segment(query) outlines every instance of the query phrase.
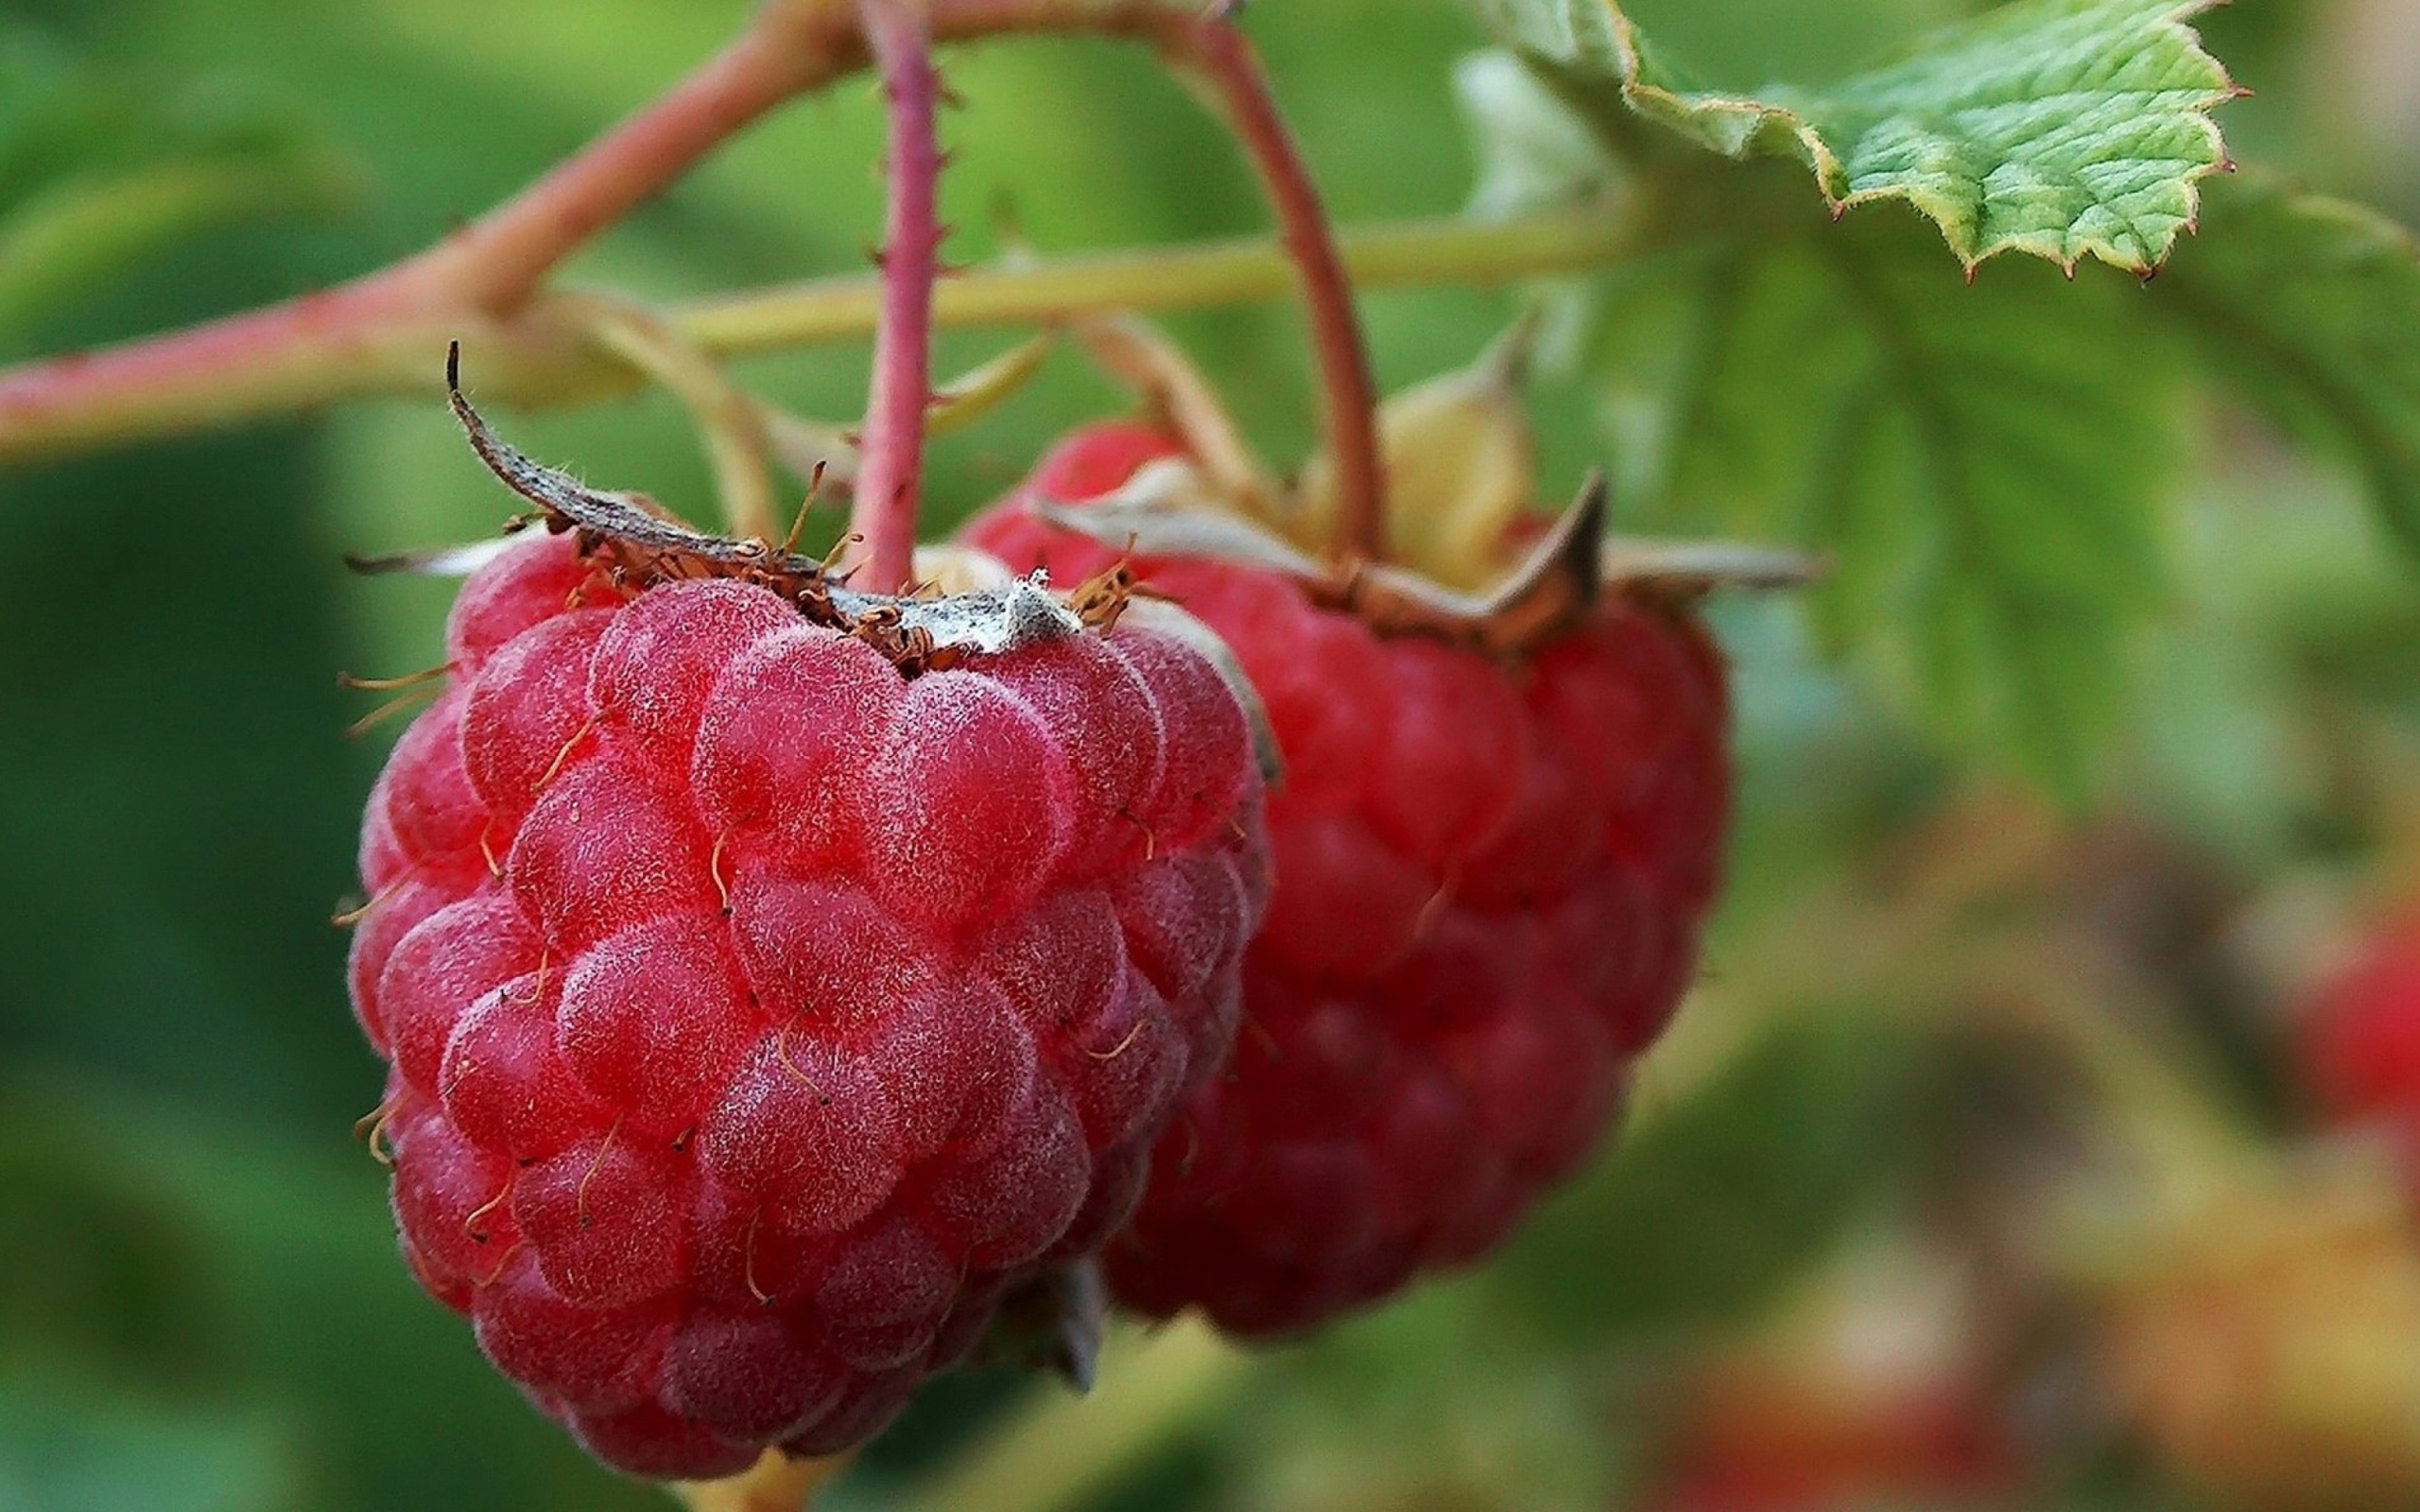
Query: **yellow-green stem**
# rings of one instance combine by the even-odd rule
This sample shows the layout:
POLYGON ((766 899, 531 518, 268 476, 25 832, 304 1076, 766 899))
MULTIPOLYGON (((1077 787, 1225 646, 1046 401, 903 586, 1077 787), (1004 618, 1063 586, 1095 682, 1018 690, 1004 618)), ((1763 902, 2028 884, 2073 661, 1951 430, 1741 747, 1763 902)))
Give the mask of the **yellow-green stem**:
MULTIPOLYGON (((459 337, 482 403, 525 408, 594 402, 631 392, 643 379, 542 297, 517 318, 416 312, 283 333, 273 344, 255 343, 228 329, 223 362, 139 369, 127 382, 81 394, 76 405, 0 405, 0 468, 111 445, 290 415, 367 395, 440 395, 446 342, 459 337)), ((1260 237, 1072 257, 1026 266, 977 269, 942 282, 935 323, 947 328, 1036 326, 1100 311, 1199 309, 1283 299, 1293 290, 1294 269, 1276 239, 1260 237)), ((1363 228, 1341 236, 1342 259, 1361 288, 1498 284, 1601 266, 1634 249, 1635 222, 1609 207, 1585 207, 1494 223, 1433 220, 1363 228)), ((856 275, 701 300, 670 310, 668 322, 694 349, 713 357, 745 356, 863 336, 873 330, 880 304, 879 280, 856 275)), ((80 360, 71 356, 0 373, 0 391, 40 392, 49 372, 71 373, 80 360)))
POLYGON ((1204 1418, 1240 1388, 1253 1366, 1253 1357, 1189 1316, 1146 1336, 1114 1337, 1099 1388, 1088 1398, 1055 1395, 975 1444, 911 1503, 918 1512, 1054 1512, 1108 1489, 1188 1424, 1204 1418))

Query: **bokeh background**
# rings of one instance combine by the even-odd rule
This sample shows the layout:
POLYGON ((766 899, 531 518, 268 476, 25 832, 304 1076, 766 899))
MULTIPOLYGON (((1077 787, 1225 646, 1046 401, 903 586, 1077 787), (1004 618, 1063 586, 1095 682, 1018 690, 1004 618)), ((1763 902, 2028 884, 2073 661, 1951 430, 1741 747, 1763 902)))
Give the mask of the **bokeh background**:
MULTIPOLYGON (((1163 1349, 1077 1410, 1006 1376, 943 1382, 832 1494, 840 1506, 1458 1508, 2420 1505, 2420 1276, 2396 1179, 2369 1147, 2321 1129, 2290 1051, 2306 988, 2420 881, 2420 588, 2342 477, 2216 401, 2163 521, 2179 566, 2138 651, 2149 673, 2096 788, 2065 803, 1927 743, 1863 682, 1820 659, 1790 603, 1724 602, 1715 613, 1737 670, 1742 802, 1707 986, 1641 1076, 1633 1131, 1495 1263, 1372 1317, 1253 1360, 1163 1349)), ((358 811, 389 736, 342 733, 369 706, 336 673, 404 673, 435 660, 445 585, 347 576, 338 557, 482 538, 511 509, 432 404, 389 404, 0 474, 0 1509, 46 1512, 660 1507, 663 1494, 596 1469, 482 1365, 465 1328, 417 1293, 394 1256, 381 1175, 350 1133, 381 1082, 344 1006, 340 932, 358 811)), ((746 14, 740 0, 0 0, 0 361, 133 335, 329 283, 410 251, 509 192, 711 51, 746 14), (236 142, 255 167, 203 193, 146 175, 164 150, 236 142), (65 265, 21 233, 69 194, 91 194, 101 233, 65 265)), ((953 256, 981 260, 1015 232, 1044 253, 1253 231, 1257 193, 1211 122, 1132 50, 1059 41, 995 45, 954 60, 953 256)), ((1481 35, 1447 0, 1258 0, 1249 18, 1336 212, 1347 223, 1458 212, 1475 179, 1448 76, 1481 35)), ((845 85, 751 133, 579 261, 572 278, 666 297, 857 268, 879 215, 872 92, 845 85)), ((2420 215, 2420 2, 2243 0, 2206 22, 2212 45, 2258 94, 2223 115, 2236 154, 2420 215)), ((1634 0, 1641 24, 1716 82, 1821 78, 1964 9, 1956 0, 1634 0)), ((678 406, 655 397, 590 411, 501 417, 528 451, 708 514, 711 483, 678 406)), ((1275 307, 1170 320, 1270 457, 1303 455, 1316 411, 1297 318, 1275 307)), ((1066 352, 994 415, 943 443, 933 470, 937 526, 995 495, 1058 430, 1121 401, 1066 352)), ((1514 291, 1423 289, 1366 301, 1375 354, 1390 387, 1467 362, 1520 309, 1514 291)), ((749 379, 802 414, 849 416, 868 353, 847 343, 747 367, 749 379)), ((1536 385, 1547 490, 1560 495, 1608 445, 1584 375, 1536 385)), ((949 336, 942 368, 968 368, 1008 344, 999 334, 949 336)))

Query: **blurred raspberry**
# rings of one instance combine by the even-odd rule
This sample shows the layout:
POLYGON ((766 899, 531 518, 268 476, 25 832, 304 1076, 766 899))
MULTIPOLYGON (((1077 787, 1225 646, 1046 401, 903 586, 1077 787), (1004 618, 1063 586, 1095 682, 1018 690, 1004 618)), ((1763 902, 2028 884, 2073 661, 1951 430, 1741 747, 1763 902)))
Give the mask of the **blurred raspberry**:
MULTIPOLYGON (((1288 765, 1268 816, 1280 886, 1244 970, 1247 1020, 1232 1075, 1201 1089, 1157 1151, 1144 1207, 1108 1258, 1118 1299, 1153 1316, 1198 1305, 1229 1332, 1266 1335, 1302 1329, 1390 1294, 1420 1272, 1470 1261, 1498 1244, 1533 1201, 1588 1156, 1621 1104, 1629 1065, 1660 1033, 1694 975, 1698 930, 1714 890, 1729 795, 1724 675, 1717 651, 1684 613, 1613 596, 1579 627, 1501 661, 1422 636, 1382 637, 1281 575, 1197 558, 1137 561, 1140 578, 1213 626, 1234 648, 1266 705, 1288 765)), ((1034 499, 1078 504, 1116 487, 1149 460, 1181 455, 1171 439, 1129 424, 1080 430, 1051 454, 1023 489, 969 526, 971 543, 1069 584, 1112 567, 1117 553, 1031 513, 1034 499)), ((1128 890, 1147 911, 1181 885, 1214 887, 1173 867, 1128 890)))
POLYGON ((447 636, 457 683, 406 732, 370 800, 361 868, 376 902, 355 939, 354 1005, 391 1070, 386 1111, 404 1252, 431 1295, 470 1316, 488 1357, 602 1459, 638 1476, 702 1479, 740 1470, 766 1446, 825 1454, 871 1437, 925 1376, 966 1351, 1011 1283, 1098 1248, 1132 1211, 1154 1141, 1227 1053, 1238 1013, 1239 956, 1266 904, 1259 786, 1241 707, 1198 653, 1139 627, 1054 638, 909 677, 866 643, 809 622, 775 593, 733 580, 683 581, 626 593, 561 535, 517 547, 465 584, 447 636))
POLYGON ((2382 1124, 2395 1132, 2407 1153, 2420 1157, 2420 915, 2379 926, 2347 965, 2322 984, 2307 1004, 2303 1017, 2302 1058, 2309 1087, 2325 1112, 2339 1121, 2382 1124))

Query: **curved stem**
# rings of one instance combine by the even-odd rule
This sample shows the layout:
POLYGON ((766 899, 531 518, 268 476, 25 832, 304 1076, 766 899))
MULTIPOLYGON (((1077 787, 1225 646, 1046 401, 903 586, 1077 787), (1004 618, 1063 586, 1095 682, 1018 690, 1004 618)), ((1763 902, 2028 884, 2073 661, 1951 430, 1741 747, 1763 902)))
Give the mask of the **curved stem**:
POLYGON ((1221 13, 1174 31, 1176 59, 1216 88, 1237 136, 1258 169, 1299 276, 1323 383, 1327 448, 1337 473, 1340 535, 1332 549, 1347 560, 1383 560, 1386 554, 1385 480, 1376 423, 1376 390, 1349 279, 1321 198, 1270 92, 1252 44, 1221 13))
POLYGON ((331 372, 394 383, 400 370, 433 376, 451 338, 477 347, 495 318, 515 312, 550 270, 727 139, 785 100, 858 65, 858 40, 845 8, 835 20, 831 0, 772 0, 725 53, 497 209, 422 253, 340 286, 164 336, 0 372, 0 459, 34 450, 23 438, 47 436, 60 445, 90 444, 126 435, 136 417, 156 417, 167 426, 195 426, 303 406, 335 394, 331 372))
POLYGON ((884 247, 878 257, 882 271, 882 311, 876 336, 872 392, 861 441, 861 462, 851 520, 852 532, 860 538, 854 556, 865 576, 862 586, 878 593, 903 592, 910 583, 922 479, 926 409, 930 404, 933 303, 942 232, 938 218, 938 185, 942 163, 937 138, 938 79, 932 65, 930 18, 925 0, 862 0, 861 19, 882 79, 889 118, 888 158, 889 201, 884 247))
MULTIPOLYGON (((940 283, 935 322, 945 329, 1044 325, 1108 311, 1146 313, 1210 308, 1278 300, 1299 285, 1295 267, 1284 246, 1263 236, 1075 255, 1011 266, 972 268, 940 283)), ((1637 221, 1603 207, 1586 207, 1491 223, 1444 218, 1346 229, 1338 239, 1351 282, 1361 288, 1501 284, 1609 264, 1637 249, 1637 221)), ((873 327, 879 308, 879 282, 855 274, 706 298, 674 306, 669 316, 700 349, 724 356, 762 354, 862 335, 873 327)))
POLYGON ((589 326, 594 338, 603 347, 666 388, 687 409, 702 438, 728 529, 735 538, 772 542, 783 539, 778 520, 779 499, 772 469, 773 445, 764 406, 656 313, 632 304, 598 299, 589 326))
MULTIPOLYGON (((327 308, 285 305, 99 353, 43 359, 0 374, 0 468, 97 447, 281 416, 352 397, 441 394, 441 358, 451 336, 476 353, 481 392, 490 403, 526 408, 596 402, 631 392, 641 375, 606 356, 546 300, 510 319, 424 314, 383 315, 354 322, 327 308)), ((1213 308, 1279 299, 1297 284, 1286 249, 1265 237, 1079 255, 1019 267, 975 269, 942 282, 937 291, 935 324, 949 329, 1042 326, 1093 313, 1213 308)), ((1359 288, 1498 284, 1601 266, 1638 250, 1639 223, 1615 211, 1591 207, 1487 224, 1444 219, 1376 226, 1343 233, 1340 244, 1352 279, 1359 288)), ((756 355, 865 335, 878 321, 882 292, 879 280, 856 274, 712 297, 671 308, 666 318, 692 346, 713 357, 756 355)))
MULTIPOLYGON (((0 370, 0 467, 119 442, 288 414, 349 396, 435 393, 449 340, 464 342, 492 398, 521 405, 591 401, 629 392, 639 376, 528 296, 545 271, 786 95, 815 89, 868 61, 851 0, 768 0, 746 35, 699 74, 505 205, 427 252, 352 284, 182 332, 0 370)), ((1195 57, 1204 37, 1224 65, 1204 72, 1248 120, 1305 285, 1317 284, 1322 357, 1330 371, 1332 447, 1354 497, 1375 500, 1377 477, 1365 404, 1334 396, 1368 387, 1332 236, 1238 37, 1164 0, 929 0, 932 37, 952 43, 1015 32, 1084 31, 1149 43, 1180 61, 1195 57)), ((1198 307, 1271 297, 1284 287, 1288 266, 1263 243, 1117 254, 951 280, 940 289, 937 318, 943 324, 1019 324, 1103 310, 1198 307)), ((1452 223, 1383 229, 1348 243, 1346 263, 1366 283, 1474 282, 1578 269, 1620 254, 1632 231, 1610 215, 1585 211, 1486 228, 1452 223)), ((703 302, 675 316, 687 337, 711 355, 769 349, 870 329, 879 298, 869 281, 832 281, 703 302)))
POLYGON ((508 201, 384 275, 380 281, 406 289, 424 289, 441 301, 500 313, 519 307, 555 267, 598 234, 616 224, 723 143, 775 108, 850 67, 850 17, 831 4, 778 0, 762 6, 752 23, 728 47, 651 104, 610 130, 508 201))

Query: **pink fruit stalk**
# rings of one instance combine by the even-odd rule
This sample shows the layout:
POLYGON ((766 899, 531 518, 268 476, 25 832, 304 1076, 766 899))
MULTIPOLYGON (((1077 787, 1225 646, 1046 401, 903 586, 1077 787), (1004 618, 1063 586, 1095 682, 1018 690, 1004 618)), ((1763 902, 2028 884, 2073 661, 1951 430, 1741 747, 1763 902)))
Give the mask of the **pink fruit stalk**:
MULTIPOLYGON (((1629 1066, 1661 1031, 1693 977, 1699 926, 1715 886, 1729 791, 1724 673, 1717 652, 1683 611, 1613 594, 1566 630, 1500 658, 1422 634, 1381 635, 1291 576, 1193 557, 1134 562, 1147 590, 1173 597, 1228 640, 1265 703, 1288 767, 1269 812, 1278 888, 1244 971, 1245 1019, 1233 1074, 1201 1087, 1158 1149, 1143 1208, 1106 1258, 1117 1299, 1155 1317, 1198 1306, 1228 1332, 1253 1336, 1299 1330, 1389 1295, 1421 1273, 1475 1260, 1499 1243, 1531 1204, 1593 1151, 1621 1103, 1629 1066)), ((1146 463, 1181 455, 1177 442, 1143 426, 1104 424, 1067 438, 1018 492, 970 526, 969 540, 1014 565, 1078 581, 1115 562, 1117 552, 1035 514, 1037 502, 1079 503, 1116 490, 1146 463)))
POLYGON ((1180 1101, 1222 1064, 1238 1017, 1239 959, 1266 899, 1259 790, 1243 708, 1212 664, 1176 639, 1127 624, 902 663, 757 582, 719 578, 633 588, 576 533, 522 543, 465 584, 447 630, 453 685, 404 734, 368 805, 360 866, 375 902, 354 942, 352 997, 367 1036, 390 1065, 384 1120, 404 1254, 429 1293, 470 1318, 490 1359, 603 1460, 635 1475, 702 1479, 740 1470, 767 1446, 826 1454, 872 1436, 925 1377, 968 1349, 1007 1285, 1095 1250, 1126 1221, 1180 1101))

